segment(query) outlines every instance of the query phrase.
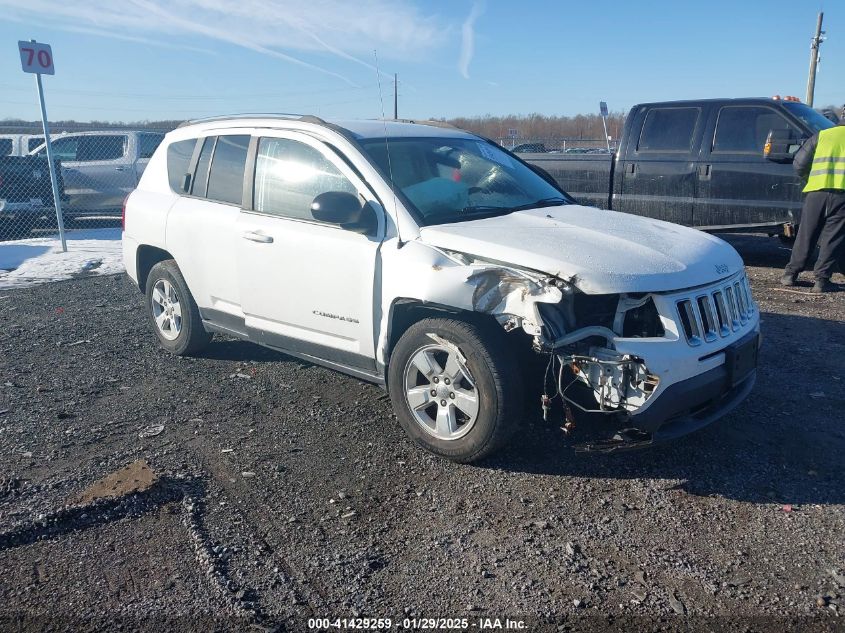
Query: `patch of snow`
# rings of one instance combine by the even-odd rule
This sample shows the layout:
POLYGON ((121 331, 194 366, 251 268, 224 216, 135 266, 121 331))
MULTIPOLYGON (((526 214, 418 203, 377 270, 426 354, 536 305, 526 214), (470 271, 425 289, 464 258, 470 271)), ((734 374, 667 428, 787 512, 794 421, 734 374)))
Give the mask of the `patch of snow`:
POLYGON ((43 283, 69 279, 82 274, 111 274, 123 272, 124 268, 122 259, 121 232, 119 228, 70 231, 66 233, 67 252, 62 252, 58 235, 7 242, 0 242, 0 289, 18 288, 43 283))

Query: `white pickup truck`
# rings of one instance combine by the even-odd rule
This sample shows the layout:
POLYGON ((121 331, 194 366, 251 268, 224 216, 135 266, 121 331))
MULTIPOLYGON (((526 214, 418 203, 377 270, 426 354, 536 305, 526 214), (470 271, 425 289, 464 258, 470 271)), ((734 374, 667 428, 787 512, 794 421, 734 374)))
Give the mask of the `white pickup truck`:
POLYGON ((315 117, 280 117, 232 118, 194 122, 168 134, 126 203, 123 248, 126 271, 144 293, 150 322, 162 346, 175 354, 199 353, 215 332, 249 340, 386 386, 403 429, 422 447, 453 460, 471 463, 499 449, 520 426, 526 401, 551 416, 585 449, 613 450, 643 446, 690 432, 719 418, 746 398, 755 381, 760 319, 739 255, 726 242, 705 233, 665 222, 577 205, 548 175, 485 139, 435 123, 367 121, 326 122, 315 117))
MULTIPOLYGON (((64 215, 69 219, 87 216, 120 215, 123 201, 136 186, 149 160, 164 137, 164 133, 141 131, 90 131, 57 135, 51 138, 54 158, 61 161, 62 170, 67 200, 63 206, 64 215)), ((46 156, 46 148, 44 143, 30 153, 34 155, 46 156)))

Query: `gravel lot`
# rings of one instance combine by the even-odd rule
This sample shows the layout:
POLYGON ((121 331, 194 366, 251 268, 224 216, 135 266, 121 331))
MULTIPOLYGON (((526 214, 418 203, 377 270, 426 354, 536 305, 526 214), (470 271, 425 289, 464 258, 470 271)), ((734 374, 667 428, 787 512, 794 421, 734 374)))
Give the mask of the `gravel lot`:
POLYGON ((378 388, 246 343, 217 338, 202 359, 178 359, 161 352, 143 317, 141 297, 124 276, 101 276, 0 293, 0 629, 24 630, 132 630, 305 630, 311 617, 351 617, 412 618, 468 618, 470 630, 486 617, 522 620, 528 630, 631 630, 844 631, 845 604, 845 292, 813 297, 807 286, 786 292, 776 285, 789 252, 772 238, 744 236, 730 239, 745 258, 763 315, 764 342, 757 385, 750 399, 723 421, 689 438, 647 451, 610 456, 574 455, 558 429, 534 421, 504 454, 479 466, 462 466, 440 460, 412 446, 398 427, 385 394, 378 388), (94 482, 131 465, 91 490, 94 482))

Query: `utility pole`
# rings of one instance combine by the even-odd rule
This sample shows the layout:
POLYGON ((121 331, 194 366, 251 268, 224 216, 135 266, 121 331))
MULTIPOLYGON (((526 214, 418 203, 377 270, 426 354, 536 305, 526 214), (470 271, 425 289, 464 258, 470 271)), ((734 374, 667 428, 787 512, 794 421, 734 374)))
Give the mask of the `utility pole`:
POLYGON ((806 104, 812 107, 814 99, 815 78, 819 61, 819 51, 820 45, 824 39, 824 31, 822 30, 823 12, 818 13, 816 32, 811 42, 811 51, 809 71, 806 98, 806 104))
POLYGON ((394 120, 398 120, 398 73, 394 73, 394 120))

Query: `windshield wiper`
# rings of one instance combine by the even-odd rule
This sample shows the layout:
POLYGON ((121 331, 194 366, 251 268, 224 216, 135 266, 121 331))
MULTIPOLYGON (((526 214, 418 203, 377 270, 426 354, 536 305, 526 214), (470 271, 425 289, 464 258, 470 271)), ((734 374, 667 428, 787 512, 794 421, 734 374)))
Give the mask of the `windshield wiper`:
POLYGON ((553 206, 558 206, 562 204, 568 204, 568 200, 562 197, 550 197, 548 198, 541 199, 534 202, 516 206, 510 208, 511 211, 516 211, 534 208, 539 208, 553 206))
POLYGON ((476 205, 474 206, 467 206, 462 209, 463 214, 471 215, 497 213, 509 213, 515 209, 512 207, 508 207, 489 205, 476 205))
POLYGON ((508 213, 521 210, 552 206, 557 206, 561 204, 567 204, 569 201, 562 197, 549 197, 525 204, 507 207, 488 205, 480 205, 463 207, 462 212, 470 214, 496 212, 508 213))

